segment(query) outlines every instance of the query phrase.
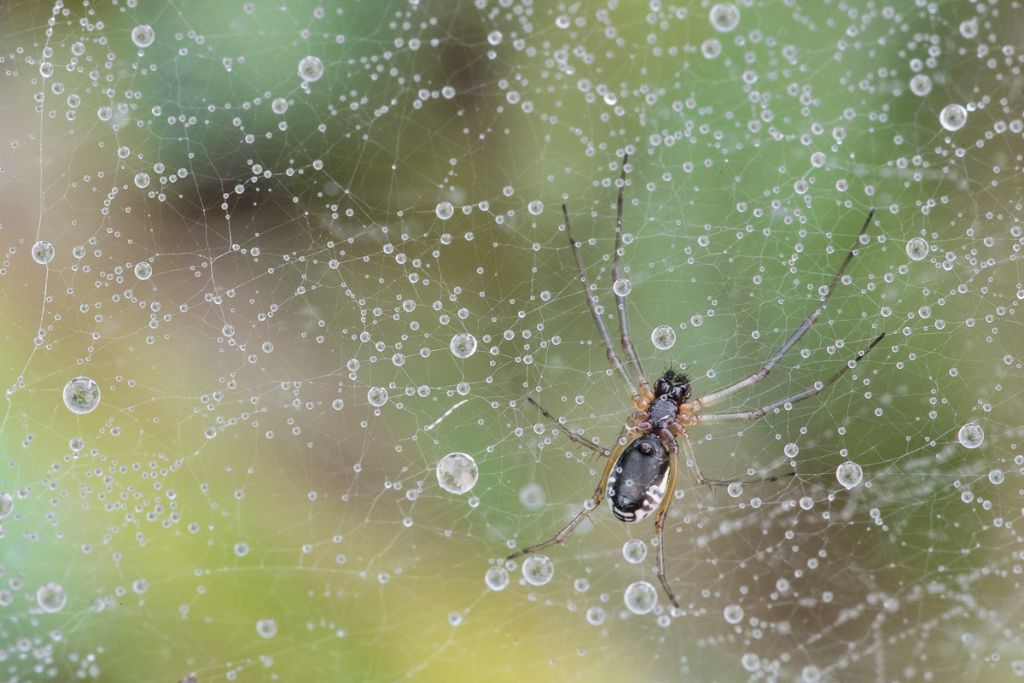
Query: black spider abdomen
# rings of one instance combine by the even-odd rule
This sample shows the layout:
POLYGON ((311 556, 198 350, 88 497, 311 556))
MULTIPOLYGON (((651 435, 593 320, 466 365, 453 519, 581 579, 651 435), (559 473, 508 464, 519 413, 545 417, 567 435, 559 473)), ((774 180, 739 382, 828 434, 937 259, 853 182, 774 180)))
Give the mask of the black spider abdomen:
POLYGON ((613 513, 619 520, 629 523, 641 521, 658 507, 665 495, 668 477, 669 461, 667 452, 657 435, 647 434, 637 438, 625 449, 614 466, 608 481, 607 493, 613 513))

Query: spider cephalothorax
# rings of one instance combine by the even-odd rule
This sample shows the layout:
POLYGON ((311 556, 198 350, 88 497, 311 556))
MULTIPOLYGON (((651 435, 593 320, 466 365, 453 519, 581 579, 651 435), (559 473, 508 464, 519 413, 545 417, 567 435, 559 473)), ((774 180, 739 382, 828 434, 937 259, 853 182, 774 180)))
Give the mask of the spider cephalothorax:
MULTIPOLYGON (((884 338, 884 332, 831 375, 809 387, 751 410, 713 413, 706 409, 764 380, 779 361, 817 321, 854 255, 875 214, 870 211, 855 241, 811 313, 753 374, 715 391, 690 399, 690 379, 680 370, 670 368, 651 386, 644 375, 642 365, 630 338, 624 296, 614 287, 625 364, 615 351, 595 297, 591 294, 578 244, 572 237, 568 209, 562 204, 564 224, 583 287, 587 305, 600 334, 613 370, 622 378, 632 398, 635 412, 628 418, 612 448, 606 448, 577 433, 565 429, 563 423, 529 397, 528 401, 573 441, 607 458, 601 479, 586 506, 551 538, 508 555, 508 561, 562 543, 607 496, 615 516, 623 522, 638 522, 654 512, 658 552, 656 574, 673 607, 680 606, 665 575, 664 527, 669 506, 673 498, 679 466, 686 465, 699 485, 729 486, 779 480, 780 475, 744 480, 705 478, 689 440, 688 428, 711 423, 755 420, 810 397, 839 380, 884 338)), ((624 155, 617 203, 612 278, 617 283, 621 278, 623 192, 628 157, 624 155)))
POLYGON ((650 431, 656 432, 666 427, 676 419, 680 407, 689 398, 690 386, 688 377, 682 372, 669 368, 655 383, 653 389, 654 395, 645 408, 636 414, 641 423, 650 425, 650 431))

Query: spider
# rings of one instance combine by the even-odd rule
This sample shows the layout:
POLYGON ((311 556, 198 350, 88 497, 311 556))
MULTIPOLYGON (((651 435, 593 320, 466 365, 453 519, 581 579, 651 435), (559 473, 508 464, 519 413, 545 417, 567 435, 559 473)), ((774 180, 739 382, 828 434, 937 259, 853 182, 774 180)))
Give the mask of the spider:
MULTIPOLYGON (((872 222, 874 209, 870 211, 856 239, 815 309, 755 373, 719 390, 691 399, 691 381, 684 372, 670 368, 650 386, 630 338, 624 295, 615 292, 621 346, 627 362, 622 362, 614 348, 604 321, 598 310, 596 296, 591 295, 578 244, 573 238, 567 206, 562 204, 565 227, 583 286, 586 303, 600 334, 612 369, 623 381, 632 397, 634 411, 627 419, 613 449, 606 449, 582 435, 565 429, 561 422, 531 397, 526 397, 545 417, 564 431, 570 440, 607 458, 602 475, 592 496, 581 511, 550 539, 510 554, 507 561, 562 543, 607 496, 614 517, 625 523, 637 523, 654 512, 658 552, 656 574, 665 594, 677 609, 679 604, 667 581, 665 572, 664 525, 676 485, 680 444, 685 457, 685 463, 699 485, 718 486, 779 480, 779 476, 749 481, 708 479, 702 472, 688 435, 689 428, 712 423, 756 420, 778 409, 814 396, 840 379, 885 337, 884 331, 849 362, 827 378, 805 389, 752 410, 740 412, 706 413, 706 409, 766 378, 778 362, 818 320, 834 290, 855 255, 860 241, 872 222)), ((629 154, 623 156, 617 203, 614 252, 611 273, 614 283, 621 275, 623 196, 629 154)))

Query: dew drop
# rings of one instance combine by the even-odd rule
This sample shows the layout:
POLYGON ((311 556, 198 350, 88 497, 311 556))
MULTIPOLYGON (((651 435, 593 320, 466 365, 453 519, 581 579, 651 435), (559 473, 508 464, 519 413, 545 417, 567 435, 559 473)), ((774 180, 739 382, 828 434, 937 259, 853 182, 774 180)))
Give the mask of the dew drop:
POLYGON ((929 250, 929 245, 927 241, 920 237, 915 237, 907 241, 906 247, 905 247, 907 255, 912 261, 920 261, 927 257, 929 250))
POLYGON ((976 37, 978 33, 978 21, 977 17, 972 17, 972 18, 962 21, 959 26, 959 31, 962 36, 967 39, 972 39, 976 37))
POLYGON ((703 56, 707 59, 715 59, 720 55, 722 47, 720 41, 714 38, 710 38, 703 41, 700 48, 703 56))
POLYGON ((477 351, 477 340, 471 333, 460 333, 453 336, 450 343, 450 349, 452 354, 458 358, 463 359, 471 357, 477 351))
POLYGON ((149 24, 141 24, 134 27, 131 32, 131 38, 133 43, 139 48, 146 48, 153 44, 155 37, 155 31, 149 24))
POLYGON ((51 243, 44 241, 38 241, 33 245, 31 253, 34 261, 39 264, 44 265, 49 263, 53 259, 55 252, 53 245, 51 243))
POLYGON ((522 575, 526 582, 535 586, 541 586, 547 584, 553 576, 554 572, 554 564, 546 555, 531 555, 522 563, 522 575))
POLYGON ((299 63, 297 69, 298 74, 303 81, 308 82, 314 82, 319 80, 323 75, 324 69, 322 61, 318 57, 312 56, 305 56, 299 63))
POLYGON ((149 262, 141 261, 134 266, 134 273, 137 279, 143 281, 147 280, 152 276, 153 270, 152 266, 149 262))
POLYGON ((275 619, 269 618, 262 618, 257 621, 256 626, 257 633, 262 637, 268 639, 274 637, 277 632, 277 623, 275 619))
POLYGON ((962 426, 958 432, 957 439, 962 446, 968 449, 975 449, 979 447, 983 444, 985 435, 982 427, 975 423, 969 423, 962 426))
POLYGON ((371 387, 367 393, 367 399, 371 406, 376 407, 381 407, 388 401, 388 391, 383 387, 371 387))
POLYGON ((739 623, 743 618, 744 612, 741 606, 737 604, 729 604, 723 611, 723 615, 727 623, 735 625, 739 623))
POLYGON ((846 461, 839 465, 836 471, 836 479, 845 489, 850 490, 857 486, 862 481, 863 475, 862 469, 857 463, 850 461, 846 461))
POLYGON ((65 385, 63 392, 63 400, 66 407, 72 412, 78 414, 86 414, 92 412, 99 405, 101 393, 98 384, 88 377, 80 376, 72 379, 65 385))
POLYGON ((58 612, 66 605, 67 597, 65 590, 61 585, 54 582, 47 582, 36 591, 36 602, 43 611, 51 613, 58 612))
POLYGON ((435 208, 435 213, 438 218, 445 221, 451 218, 454 213, 454 208, 451 202, 443 201, 437 204, 435 208))
POLYGON ((963 127, 967 119, 967 112, 965 108, 958 104, 949 104, 942 109, 939 116, 940 123, 946 130, 951 132, 956 131, 963 127))
POLYGON ((926 96, 932 89, 932 82, 929 76, 922 74, 917 74, 912 77, 909 83, 909 87, 912 93, 920 97, 926 96))
POLYGON ((458 452, 452 452, 443 457, 436 466, 436 474, 439 485, 448 492, 461 495, 471 490, 477 482, 479 471, 474 459, 469 454, 458 452))
POLYGON ((709 14, 709 19, 711 24, 714 29, 720 32, 729 32, 735 29, 739 23, 740 13, 737 7, 731 3, 720 3, 711 7, 709 14))
POLYGON ((544 505, 546 498, 543 488, 537 482, 530 482, 522 487, 519 492, 519 500, 525 509, 532 511, 540 510, 544 505))
POLYGON ((508 586, 510 578, 507 571, 503 567, 497 566, 493 566, 486 571, 484 579, 486 586, 493 591, 500 591, 508 586))
POLYGON ((637 564, 643 561, 647 555, 647 549, 646 545, 642 540, 636 539, 630 539, 623 544, 622 553, 626 561, 632 564, 637 564))
POLYGON ((653 585, 646 581, 639 581, 631 584, 624 590, 624 601, 625 605, 630 612, 640 615, 649 613, 654 609, 657 603, 657 591, 653 585))
POLYGON ((821 672, 819 668, 813 665, 806 665, 801 671, 801 679, 802 683, 818 683, 821 679, 821 672))
POLYGON ((659 325, 652 330, 651 337, 652 344, 659 350, 667 350, 672 348, 676 341, 676 334, 672 327, 665 325, 659 325))

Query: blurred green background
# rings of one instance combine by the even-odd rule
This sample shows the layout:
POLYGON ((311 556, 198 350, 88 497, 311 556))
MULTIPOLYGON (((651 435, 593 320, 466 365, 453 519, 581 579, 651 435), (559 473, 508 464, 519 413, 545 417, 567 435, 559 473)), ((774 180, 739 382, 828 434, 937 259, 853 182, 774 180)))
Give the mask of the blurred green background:
POLYGON ((1024 675, 1021 586, 1022 229, 1021 10, 1015 3, 917 3, 411 2, 8 3, 3 14, 2 182, 3 460, 0 478, 0 668, 4 680, 511 680, 1008 680, 1024 675), (628 585, 655 579, 651 523, 623 526, 602 508, 563 546, 550 549, 554 577, 532 586, 507 553, 552 535, 590 496, 604 462, 575 447, 524 401, 528 394, 602 445, 613 441, 631 408, 587 311, 558 208, 565 201, 605 318, 616 337, 611 281, 616 185, 628 151, 623 260, 632 333, 648 376, 683 365, 699 395, 750 374, 812 310, 872 206, 877 220, 821 320, 767 379, 720 410, 749 410, 826 378, 884 330, 886 341, 831 390, 757 422, 692 430, 703 472, 718 479, 796 472, 792 479, 746 487, 738 497, 697 487, 683 471, 666 530, 668 576, 682 604, 637 615, 623 603, 628 585), (452 451, 474 458, 480 478, 461 496, 439 486, 436 467, 452 451), (102 399, 87 415, 70 412, 61 393, 77 375, 96 381, 102 399), (863 482, 846 491, 834 472, 847 459, 863 467, 863 482), (478 342, 472 357, 456 358, 450 340, 466 332, 478 342), (675 330, 675 346, 659 351, 650 339, 659 324, 675 330), (626 541, 641 541, 648 555, 634 564, 623 555, 626 541), (487 570, 509 582, 498 591, 483 581, 487 570))

